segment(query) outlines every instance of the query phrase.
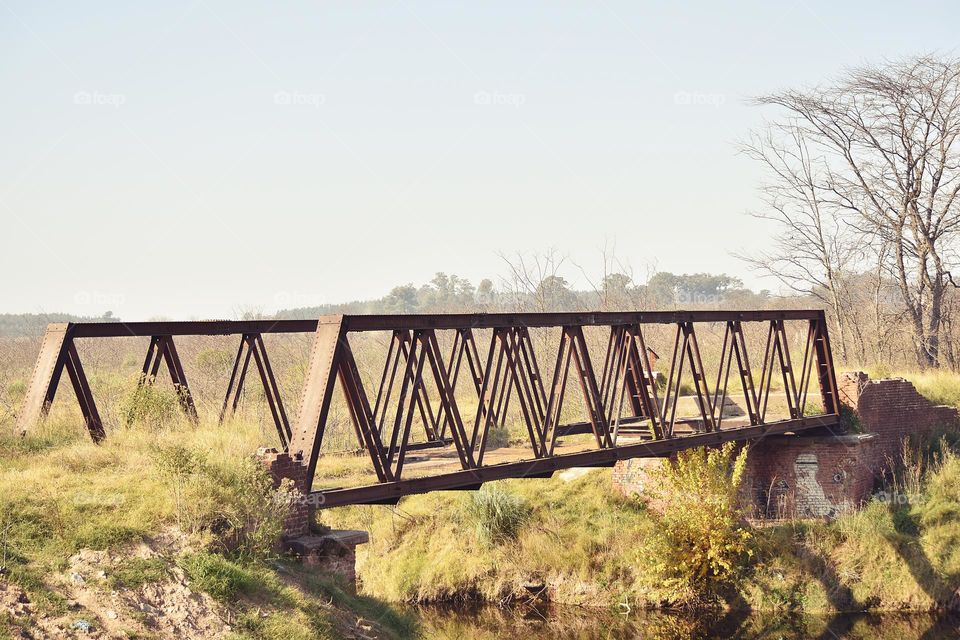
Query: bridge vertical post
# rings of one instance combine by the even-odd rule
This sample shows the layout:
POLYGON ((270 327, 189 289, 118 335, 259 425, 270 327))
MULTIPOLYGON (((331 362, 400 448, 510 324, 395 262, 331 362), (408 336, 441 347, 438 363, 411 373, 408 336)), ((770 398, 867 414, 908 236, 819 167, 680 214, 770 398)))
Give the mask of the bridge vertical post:
POLYGON ((296 425, 293 431, 289 448, 291 455, 301 454, 307 467, 307 488, 312 487, 315 471, 333 392, 338 375, 340 346, 346 335, 347 325, 342 315, 320 317, 316 330, 308 373, 304 386, 301 403, 296 425))
POLYGON ((74 324, 68 323, 54 323, 48 325, 22 407, 17 419, 17 430, 22 434, 26 434, 36 423, 47 415, 55 397, 63 371, 67 371, 76 395, 86 427, 93 441, 100 442, 105 436, 103 426, 74 342, 73 331, 74 324))
POLYGON ((48 325, 42 341, 40 350, 16 423, 17 431, 25 435, 39 421, 46 416, 53 402, 66 361, 66 351, 71 327, 70 323, 52 323, 48 325))
POLYGON ((825 414, 839 415, 840 410, 838 389, 825 311, 821 310, 817 319, 811 320, 811 324, 816 324, 816 336, 814 342, 817 365, 817 372, 825 414))

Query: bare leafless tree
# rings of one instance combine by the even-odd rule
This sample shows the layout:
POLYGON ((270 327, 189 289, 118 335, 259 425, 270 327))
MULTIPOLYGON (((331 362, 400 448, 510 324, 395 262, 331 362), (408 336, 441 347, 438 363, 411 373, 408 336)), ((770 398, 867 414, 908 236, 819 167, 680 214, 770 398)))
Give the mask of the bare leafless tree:
POLYGON ((556 311, 572 311, 570 296, 565 296, 569 291, 566 280, 560 275, 567 260, 566 256, 552 248, 540 253, 523 254, 519 252, 513 256, 499 255, 508 268, 508 275, 501 279, 501 289, 512 301, 508 304, 516 311, 533 311, 537 312, 556 311))
POLYGON ((629 311, 636 310, 646 307, 645 289, 636 282, 632 266, 618 255, 614 243, 607 242, 601 250, 602 270, 599 281, 590 271, 579 264, 576 265, 589 289, 593 293, 600 310, 609 311, 629 311))
POLYGON ((910 322, 917 362, 922 366, 937 366, 941 358, 940 339, 949 271, 955 257, 954 246, 960 227, 960 208, 956 205, 960 186, 960 149, 955 145, 960 129, 960 60, 929 55, 852 70, 836 84, 808 90, 791 90, 760 97, 758 104, 780 106, 799 127, 803 138, 828 167, 827 198, 856 228, 889 246, 890 268, 897 282, 910 322))
POLYGON ((753 134, 742 146, 743 152, 763 165, 771 177, 760 187, 764 208, 751 213, 755 218, 777 222, 778 230, 765 249, 749 254, 736 254, 755 270, 774 277, 791 290, 803 294, 811 294, 830 307, 838 333, 839 357, 845 362, 848 358, 848 299, 843 274, 855 268, 863 254, 852 230, 843 220, 843 210, 832 203, 831 171, 816 142, 808 140, 806 129, 796 118, 770 123, 763 132, 753 134))

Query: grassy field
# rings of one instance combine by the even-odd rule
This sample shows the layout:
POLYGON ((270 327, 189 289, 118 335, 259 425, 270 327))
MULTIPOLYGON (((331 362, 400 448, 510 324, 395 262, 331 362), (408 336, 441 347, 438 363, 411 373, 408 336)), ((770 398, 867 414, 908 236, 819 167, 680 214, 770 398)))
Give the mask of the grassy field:
POLYGON ((0 637, 19 637, 20 631, 50 635, 58 629, 79 629, 85 624, 117 637, 341 638, 358 631, 383 638, 407 637, 415 632, 414 620, 371 598, 350 595, 337 580, 309 572, 276 556, 271 548, 279 530, 283 504, 251 454, 260 444, 259 429, 241 424, 195 426, 175 419, 161 426, 140 424, 112 432, 106 443, 94 446, 75 424, 49 423, 26 439, 6 434, 0 443, 0 585, 23 593, 28 608, 0 608, 0 637))

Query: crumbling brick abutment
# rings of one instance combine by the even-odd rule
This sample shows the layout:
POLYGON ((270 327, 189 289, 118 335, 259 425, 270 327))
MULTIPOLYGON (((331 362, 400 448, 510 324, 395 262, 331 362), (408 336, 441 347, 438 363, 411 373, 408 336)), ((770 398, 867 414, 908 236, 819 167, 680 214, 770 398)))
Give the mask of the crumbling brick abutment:
MULTIPOLYGON (((929 438, 939 430, 960 428, 960 417, 956 408, 935 404, 921 395, 910 381, 899 378, 871 380, 865 372, 843 373, 838 380, 841 401, 847 406, 851 420, 840 428, 828 433, 770 436, 751 443, 742 491, 743 503, 751 516, 758 518, 832 518, 859 508, 868 500, 885 472, 899 463, 904 440, 929 438)), ((648 484, 650 468, 663 463, 661 459, 637 459, 618 462, 613 471, 614 488, 624 494, 642 493, 648 484)))

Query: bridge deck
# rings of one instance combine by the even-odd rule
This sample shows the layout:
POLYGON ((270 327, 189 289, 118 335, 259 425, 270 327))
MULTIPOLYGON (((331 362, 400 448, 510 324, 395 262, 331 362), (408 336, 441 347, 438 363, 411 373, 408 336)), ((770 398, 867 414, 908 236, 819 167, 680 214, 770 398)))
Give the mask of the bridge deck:
MULTIPOLYGON (((490 462, 477 469, 460 470, 456 453, 449 449, 412 459, 408 478, 398 481, 343 488, 316 488, 311 494, 311 502, 322 509, 353 504, 395 504, 404 496, 443 490, 475 489, 485 482, 505 479, 547 477, 560 470, 577 467, 608 467, 620 460, 638 458, 663 457, 682 450, 705 446, 715 446, 731 441, 746 442, 767 436, 801 432, 812 429, 836 428, 840 420, 832 416, 817 416, 752 426, 748 424, 728 427, 716 432, 679 434, 669 439, 652 441, 626 437, 614 448, 600 450, 583 449, 575 445, 560 447, 553 457, 538 459, 515 459, 518 453, 530 454, 527 449, 512 447, 493 450, 490 462)), ((316 483, 325 484, 320 468, 316 483)))

